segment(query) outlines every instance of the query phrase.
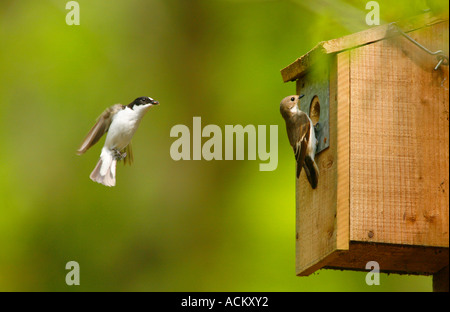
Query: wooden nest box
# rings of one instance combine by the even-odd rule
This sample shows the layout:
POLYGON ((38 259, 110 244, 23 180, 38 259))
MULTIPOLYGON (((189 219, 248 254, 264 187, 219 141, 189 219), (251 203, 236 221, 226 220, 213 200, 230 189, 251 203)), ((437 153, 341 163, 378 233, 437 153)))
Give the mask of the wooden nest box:
POLYGON ((314 123, 318 122, 319 151, 315 158, 320 171, 318 188, 313 190, 307 180, 303 169, 296 185, 296 275, 308 275, 321 268, 365 270, 368 261, 378 261, 381 272, 390 272, 412 274, 435 274, 449 265, 449 70, 448 63, 449 27, 448 17, 435 17, 428 13, 403 22, 375 27, 365 31, 318 44, 315 48, 281 71, 284 82, 296 81, 296 93, 306 95, 301 100, 301 110, 309 113, 314 123), (433 56, 406 37, 408 36, 431 51, 444 50, 439 54, 433 56))

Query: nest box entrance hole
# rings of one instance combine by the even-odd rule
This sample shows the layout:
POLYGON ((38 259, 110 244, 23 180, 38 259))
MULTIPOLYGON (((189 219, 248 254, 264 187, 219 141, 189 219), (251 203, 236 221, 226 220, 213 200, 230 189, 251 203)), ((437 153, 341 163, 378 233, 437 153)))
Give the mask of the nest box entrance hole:
POLYGON ((316 126, 319 121, 320 117, 320 103, 319 99, 317 95, 315 95, 312 100, 310 105, 310 109, 309 114, 310 118, 313 123, 314 126, 316 126))

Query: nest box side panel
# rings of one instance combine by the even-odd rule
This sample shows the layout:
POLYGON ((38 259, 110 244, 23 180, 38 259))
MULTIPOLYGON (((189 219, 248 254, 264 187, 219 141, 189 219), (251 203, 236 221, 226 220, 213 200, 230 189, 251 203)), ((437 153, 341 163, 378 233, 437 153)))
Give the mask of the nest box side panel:
MULTIPOLYGON (((448 66, 442 66, 437 70, 433 70, 437 62, 434 56, 429 55, 400 35, 350 50, 350 87, 351 93, 350 142, 350 240, 354 241, 423 246, 448 247, 449 243, 449 86, 448 66)), ((449 20, 408 33, 414 39, 433 51, 442 49, 448 54, 449 20)))
MULTIPOLYGON (((339 61, 334 55, 328 65, 330 70, 322 71, 329 82, 321 85, 330 90, 319 90, 319 94, 329 94, 329 147, 316 155, 316 161, 320 171, 318 186, 315 190, 312 189, 303 170, 299 178, 296 182, 296 271, 297 275, 308 275, 319 269, 334 259, 339 251, 348 249, 349 244, 348 205, 348 199, 339 198, 338 191, 338 185, 343 185, 343 189, 349 189, 348 174, 348 169, 339 168, 339 157, 348 158, 349 142, 347 136, 342 143, 342 148, 338 148, 338 133, 337 126, 338 122, 344 122, 342 129, 349 127, 348 120, 349 116, 342 118, 338 117, 337 97, 338 89, 338 75, 337 70, 339 61), (338 171, 347 172, 346 179, 344 174, 338 177, 338 171), (340 155, 345 152, 347 156, 340 155)), ((306 91, 304 82, 309 80, 307 76, 297 79, 297 93, 302 94, 306 91)), ((347 79, 346 88, 347 98, 349 84, 347 79)), ((346 72, 350 71, 347 63, 346 72)), ((307 112, 309 110, 303 107, 307 112)))

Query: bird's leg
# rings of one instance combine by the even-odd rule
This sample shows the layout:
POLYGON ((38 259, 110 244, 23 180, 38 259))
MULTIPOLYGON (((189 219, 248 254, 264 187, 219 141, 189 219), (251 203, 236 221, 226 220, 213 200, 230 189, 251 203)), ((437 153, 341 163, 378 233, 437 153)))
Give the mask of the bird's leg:
POLYGON ((120 151, 116 149, 113 149, 114 154, 113 156, 115 160, 119 161, 123 159, 127 156, 127 154, 125 151, 124 153, 120 153, 120 151))
POLYGON ((118 161, 119 160, 121 159, 121 155, 119 151, 117 149, 113 149, 113 158, 118 161))

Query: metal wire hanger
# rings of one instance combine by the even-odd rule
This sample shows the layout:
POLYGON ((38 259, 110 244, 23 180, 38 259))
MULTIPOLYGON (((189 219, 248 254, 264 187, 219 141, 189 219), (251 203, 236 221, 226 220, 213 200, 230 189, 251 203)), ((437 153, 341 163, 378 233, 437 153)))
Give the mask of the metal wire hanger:
POLYGON ((431 55, 435 55, 438 61, 437 65, 435 66, 434 70, 437 70, 441 65, 448 66, 449 64, 449 58, 445 53, 443 50, 438 50, 434 52, 430 50, 416 41, 411 37, 401 30, 401 29, 395 22, 389 24, 389 30, 393 30, 396 31, 411 42, 424 51, 431 55))

